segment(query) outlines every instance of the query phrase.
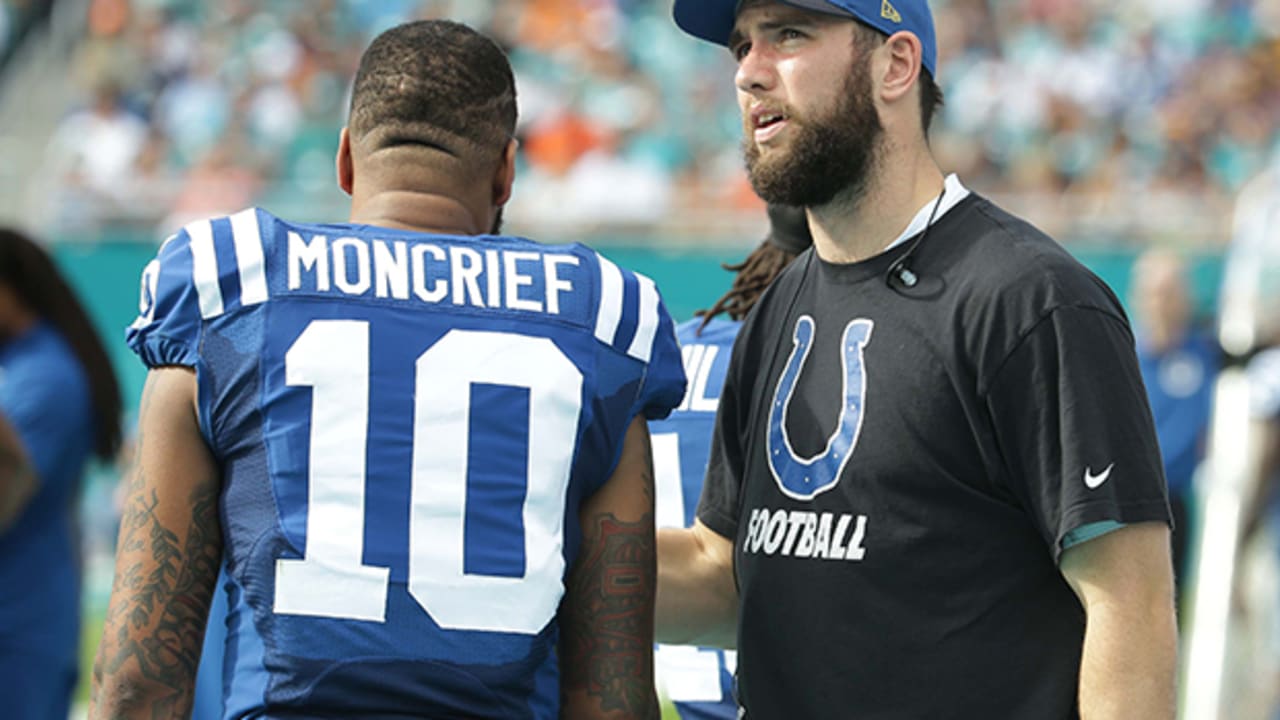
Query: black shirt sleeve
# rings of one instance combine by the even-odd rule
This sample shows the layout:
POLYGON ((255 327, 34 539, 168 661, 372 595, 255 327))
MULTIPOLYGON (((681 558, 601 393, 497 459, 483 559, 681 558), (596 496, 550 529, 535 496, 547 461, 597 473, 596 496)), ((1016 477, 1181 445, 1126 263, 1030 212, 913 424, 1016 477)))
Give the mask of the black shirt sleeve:
POLYGON ((1132 336, 1124 320, 1097 308, 1066 306, 1051 311, 1026 334, 997 371, 986 391, 986 400, 1005 465, 1010 490, 1018 499, 1058 560, 1064 537, 1071 531, 1093 522, 1110 521, 1126 524, 1151 521, 1170 523, 1166 487, 1154 425, 1134 353, 1132 336))

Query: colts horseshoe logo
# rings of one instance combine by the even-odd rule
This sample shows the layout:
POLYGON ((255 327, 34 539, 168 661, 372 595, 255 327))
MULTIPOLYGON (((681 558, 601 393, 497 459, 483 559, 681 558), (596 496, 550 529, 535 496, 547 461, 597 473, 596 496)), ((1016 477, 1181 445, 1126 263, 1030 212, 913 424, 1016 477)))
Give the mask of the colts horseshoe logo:
POLYGON ((854 449, 862 426, 866 379, 864 363, 864 351, 874 328, 874 322, 868 319, 854 319, 844 330, 842 341, 843 401, 838 424, 824 451, 810 458, 799 458, 793 450, 786 429, 787 410, 795 387, 812 345, 815 323, 811 316, 805 315, 798 320, 793 337, 794 346, 777 386, 770 411, 767 452, 772 473, 781 491, 791 498, 808 501, 835 486, 854 449))

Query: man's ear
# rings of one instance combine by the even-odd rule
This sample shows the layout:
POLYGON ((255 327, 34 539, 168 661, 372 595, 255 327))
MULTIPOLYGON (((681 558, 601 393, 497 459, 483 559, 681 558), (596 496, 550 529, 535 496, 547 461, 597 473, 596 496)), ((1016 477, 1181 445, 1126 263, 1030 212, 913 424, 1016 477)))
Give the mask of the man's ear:
POLYGON ((922 44, 917 36, 910 32, 900 31, 890 36, 885 42, 883 48, 886 54, 887 60, 881 79, 881 97, 887 103, 892 104, 909 95, 912 89, 917 83, 922 68, 923 52, 922 44))
POLYGON ((349 196, 353 194, 354 178, 354 172, 349 131, 347 127, 343 127, 340 134, 340 140, 336 160, 336 170, 338 185, 349 196))
POLYGON ((513 138, 508 143, 502 154, 493 182, 493 205, 500 208, 508 202, 511 196, 516 170, 516 158, 519 142, 513 138))

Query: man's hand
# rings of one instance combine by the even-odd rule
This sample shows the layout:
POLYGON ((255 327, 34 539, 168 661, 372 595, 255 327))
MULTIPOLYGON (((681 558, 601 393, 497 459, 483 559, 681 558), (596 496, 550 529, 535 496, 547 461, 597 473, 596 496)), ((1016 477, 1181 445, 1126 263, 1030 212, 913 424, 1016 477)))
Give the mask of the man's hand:
POLYGON ((675 644, 690 644, 733 649, 736 645, 738 596, 733 573, 733 541, 718 534, 699 521, 695 521, 694 526, 688 529, 664 528, 658 532, 658 556, 657 634, 659 642, 675 644))

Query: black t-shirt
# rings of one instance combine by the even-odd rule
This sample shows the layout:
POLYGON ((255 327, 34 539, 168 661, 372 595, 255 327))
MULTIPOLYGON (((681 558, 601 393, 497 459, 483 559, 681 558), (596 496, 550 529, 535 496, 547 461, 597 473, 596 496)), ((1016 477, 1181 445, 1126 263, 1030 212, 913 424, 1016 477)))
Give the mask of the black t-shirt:
POLYGON ((811 251, 794 262, 763 298, 740 332, 720 404, 708 475, 697 515, 705 525, 734 541, 739 595, 739 696, 750 718, 985 718, 1051 720, 1074 717, 1085 613, 1056 566, 1065 535, 1092 522, 1169 522, 1162 464, 1126 318, 1112 291, 1051 239, 982 198, 970 195, 937 220, 911 260, 921 283, 899 292, 884 277, 905 246, 849 266, 824 263, 811 251))

